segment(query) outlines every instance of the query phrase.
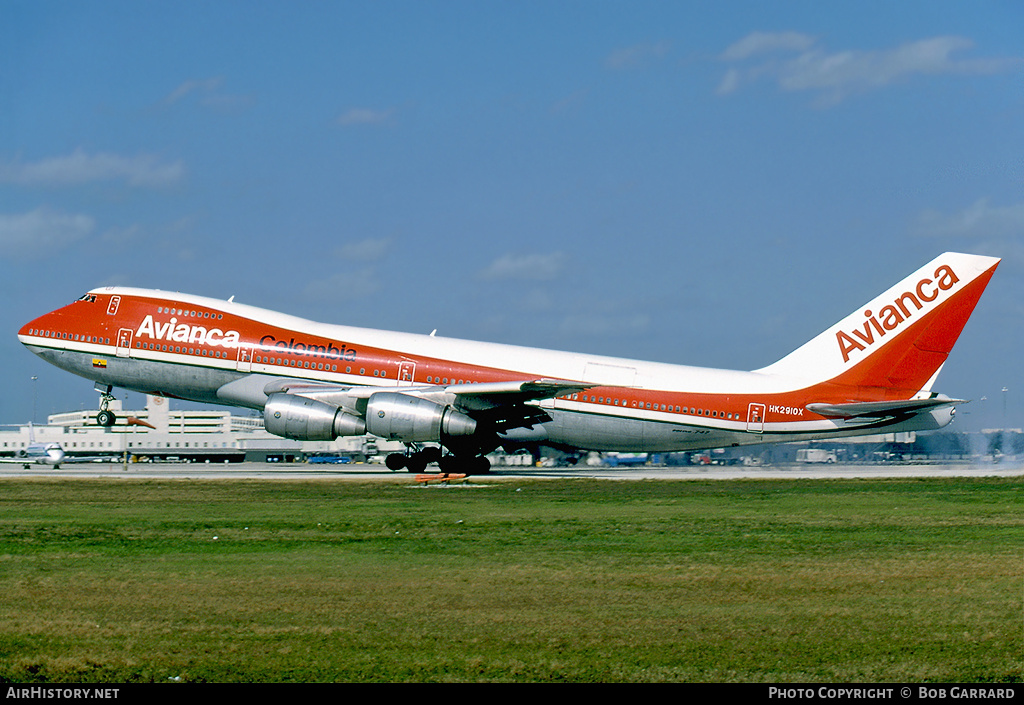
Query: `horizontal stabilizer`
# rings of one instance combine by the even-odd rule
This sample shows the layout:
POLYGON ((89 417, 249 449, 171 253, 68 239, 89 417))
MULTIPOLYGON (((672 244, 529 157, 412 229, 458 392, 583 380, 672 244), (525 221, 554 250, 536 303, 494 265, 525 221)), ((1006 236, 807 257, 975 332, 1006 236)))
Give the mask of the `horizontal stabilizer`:
POLYGON ((806 405, 807 410, 822 416, 833 418, 877 418, 916 414, 926 412, 939 407, 968 403, 966 400, 952 399, 943 395, 932 398, 904 400, 868 402, 855 402, 839 404, 815 403, 806 405))

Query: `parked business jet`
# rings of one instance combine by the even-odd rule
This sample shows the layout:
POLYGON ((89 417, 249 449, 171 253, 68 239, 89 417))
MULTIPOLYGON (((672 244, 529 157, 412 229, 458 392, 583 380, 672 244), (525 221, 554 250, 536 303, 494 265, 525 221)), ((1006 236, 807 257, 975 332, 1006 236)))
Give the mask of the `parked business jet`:
POLYGON ((0 463, 19 464, 27 469, 34 464, 51 466, 56 469, 66 460, 65 452, 59 443, 53 442, 44 443, 30 442, 26 448, 18 451, 14 458, 0 458, 0 463))
POLYGON ((436 461, 444 471, 487 472, 486 453, 500 446, 546 445, 569 450, 618 451, 673 451, 940 428, 951 422, 958 400, 931 392, 938 374, 999 262, 997 258, 946 252, 776 363, 754 371, 719 370, 322 324, 229 301, 153 290, 113 287, 92 290, 76 302, 35 319, 19 331, 20 342, 49 363, 94 381, 104 396, 97 422, 109 426, 115 418, 107 408, 113 388, 262 410, 267 431, 294 440, 330 440, 340 436, 370 434, 407 444, 407 453, 388 455, 387 466, 418 471, 436 461))
MULTIPOLYGON (((68 456, 59 442, 36 442, 33 424, 29 423, 29 444, 23 449, 18 450, 11 458, 0 458, 0 464, 20 464, 25 469, 29 469, 31 465, 43 465, 59 469, 62 463, 71 464, 112 460, 113 454, 86 456, 68 456)), ((133 422, 155 428, 146 422, 128 417, 129 425, 133 422)))
POLYGON ((25 448, 17 451, 13 458, 0 458, 0 464, 19 464, 28 470, 32 464, 47 465, 58 469, 61 463, 65 461, 66 455, 60 444, 55 442, 36 442, 33 423, 29 423, 29 443, 25 448))

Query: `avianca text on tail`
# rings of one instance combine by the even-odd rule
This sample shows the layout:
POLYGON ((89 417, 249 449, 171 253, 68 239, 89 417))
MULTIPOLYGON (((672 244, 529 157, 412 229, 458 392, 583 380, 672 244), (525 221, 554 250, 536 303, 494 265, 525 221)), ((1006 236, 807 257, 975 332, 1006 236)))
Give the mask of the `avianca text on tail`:
MULTIPOLYGON (((946 252, 772 365, 753 371, 720 370, 324 324, 229 301, 144 289, 114 287, 91 290, 74 303, 33 320, 19 331, 20 342, 48 362, 92 381, 108 396, 114 388, 261 410, 267 431, 296 440, 331 440, 340 436, 370 434, 407 444, 408 452, 388 455, 387 465, 419 472, 430 462, 448 472, 486 472, 486 454, 496 448, 551 446, 570 451, 683 451, 738 445, 941 428, 952 420, 958 400, 931 391, 937 376, 999 262, 998 258, 946 252)), ((97 420, 106 426, 115 421, 104 402, 97 420)))
POLYGON ((949 291, 960 281, 950 266, 944 264, 935 271, 933 278, 922 278, 915 287, 902 293, 891 303, 881 308, 877 319, 870 309, 863 311, 866 320, 861 328, 853 328, 850 333, 840 330, 835 334, 845 363, 849 362, 851 353, 855 350, 862 352, 875 343, 875 333, 879 340, 889 332, 896 331, 916 313, 921 311, 928 304, 932 304, 938 300, 941 293, 949 291))

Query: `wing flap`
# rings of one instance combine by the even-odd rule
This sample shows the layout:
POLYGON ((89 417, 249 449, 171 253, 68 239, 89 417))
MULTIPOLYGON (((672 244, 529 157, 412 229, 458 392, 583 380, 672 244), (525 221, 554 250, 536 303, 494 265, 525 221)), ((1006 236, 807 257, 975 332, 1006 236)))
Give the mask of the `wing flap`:
POLYGON ((519 380, 506 382, 451 385, 445 388, 445 392, 456 395, 458 406, 469 409, 491 408, 499 406, 517 405, 532 401, 552 398, 582 391, 594 385, 571 381, 541 378, 530 380, 519 380))

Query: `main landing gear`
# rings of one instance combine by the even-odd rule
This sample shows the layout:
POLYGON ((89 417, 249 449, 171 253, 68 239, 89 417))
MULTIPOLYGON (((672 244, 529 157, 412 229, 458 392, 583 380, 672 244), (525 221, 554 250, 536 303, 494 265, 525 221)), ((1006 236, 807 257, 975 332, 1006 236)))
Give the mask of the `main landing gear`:
POLYGON ((392 453, 385 457, 385 464, 391 471, 397 471, 403 468, 412 473, 422 473, 428 464, 436 463, 443 472, 454 473, 463 473, 469 475, 487 474, 490 469, 490 461, 483 455, 472 456, 462 455, 443 455, 441 448, 430 447, 406 454, 398 453, 392 453))
POLYGON ((392 453, 385 457, 385 465, 391 470, 396 471, 404 468, 410 472, 418 473, 423 471, 428 464, 439 462, 442 456, 441 448, 429 447, 422 450, 406 454, 398 453, 392 453))

